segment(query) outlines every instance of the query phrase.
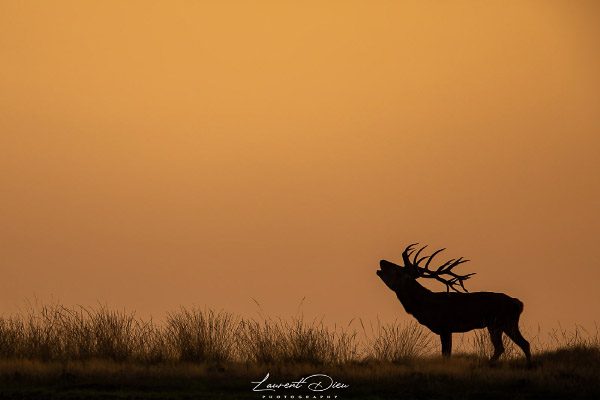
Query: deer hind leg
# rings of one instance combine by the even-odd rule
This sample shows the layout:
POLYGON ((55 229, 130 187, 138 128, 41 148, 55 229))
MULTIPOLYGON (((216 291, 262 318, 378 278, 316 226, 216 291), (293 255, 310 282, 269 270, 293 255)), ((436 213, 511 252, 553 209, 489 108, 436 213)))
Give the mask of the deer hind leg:
POLYGON ((525 355, 528 363, 531 363, 531 359, 530 344, 522 335, 518 327, 518 322, 504 331, 510 339, 511 339, 521 348, 525 355))
POLYGON ((442 333, 444 334, 440 334, 442 349, 442 355, 445 357, 449 357, 451 356, 452 344, 452 333, 442 333))
POLYGON ((498 360, 500 356, 504 353, 504 348, 502 340, 502 331, 500 328, 492 327, 488 327, 488 329, 492 343, 494 347, 494 353, 490 360, 492 363, 498 360))

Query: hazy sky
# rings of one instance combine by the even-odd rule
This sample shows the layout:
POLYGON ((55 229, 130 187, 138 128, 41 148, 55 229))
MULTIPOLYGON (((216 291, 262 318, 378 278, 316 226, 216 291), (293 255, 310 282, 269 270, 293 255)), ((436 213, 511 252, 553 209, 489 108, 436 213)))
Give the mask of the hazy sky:
POLYGON ((303 311, 310 316, 324 315, 327 321, 347 322, 354 317, 389 320, 407 318, 398 301, 375 274, 381 257, 397 262, 405 245, 418 241, 435 248, 448 247, 438 260, 464 256, 473 261, 458 268, 478 273, 468 284, 469 289, 506 292, 526 303, 522 321, 529 325, 597 321, 600 314, 600 155, 600 7, 598 2, 568 1, 459 2, 325 1, 114 1, 3 1, 0 5, 0 314, 9 315, 35 296, 44 302, 56 298, 69 305, 102 303, 158 317, 181 306, 208 306, 250 316, 257 314, 255 298, 269 315, 293 315, 304 296, 303 311))

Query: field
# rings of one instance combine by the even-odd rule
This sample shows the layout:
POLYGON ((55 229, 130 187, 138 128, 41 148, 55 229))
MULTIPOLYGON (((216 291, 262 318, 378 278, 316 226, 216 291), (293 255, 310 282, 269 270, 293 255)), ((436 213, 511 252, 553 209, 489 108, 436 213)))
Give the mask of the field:
POLYGON ((0 318, 0 399, 159 398, 179 399, 346 398, 382 399, 387 398, 450 399, 477 398, 600 398, 600 346, 598 332, 588 332, 579 327, 524 334, 532 343, 534 362, 530 367, 512 343, 506 342, 507 352, 495 366, 486 361, 493 350, 486 332, 476 332, 470 335, 455 335, 455 353, 450 360, 440 358, 437 337, 415 323, 368 323, 354 320, 344 327, 327 327, 319 320, 307 321, 300 315, 287 319, 273 318, 260 314, 258 318, 248 319, 225 312, 206 309, 182 309, 166 316, 164 322, 158 323, 136 317, 133 313, 111 310, 102 306, 91 308, 59 305, 31 305, 24 313, 0 318), (311 382, 325 388, 336 381, 339 387, 320 391, 310 390, 311 382), (288 384, 273 391, 256 391, 275 383, 288 384), (301 378, 322 373, 301 383, 301 378))

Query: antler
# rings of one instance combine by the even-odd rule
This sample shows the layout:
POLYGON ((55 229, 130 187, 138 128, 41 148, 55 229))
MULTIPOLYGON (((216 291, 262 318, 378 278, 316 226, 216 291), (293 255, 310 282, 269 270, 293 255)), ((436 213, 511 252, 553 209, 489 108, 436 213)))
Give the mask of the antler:
POLYGON ((456 266, 469 261, 461 257, 457 259, 452 259, 446 262, 434 271, 429 269, 429 266, 434 257, 446 248, 440 249, 428 256, 419 257, 421 253, 427 246, 424 246, 415 253, 414 246, 419 245, 416 243, 408 246, 402 254, 405 267, 411 269, 417 279, 418 277, 429 278, 433 278, 445 284, 448 292, 452 289, 453 291, 460 292, 456 287, 457 283, 466 292, 468 292, 464 285, 464 281, 476 273, 471 273, 463 275, 457 274, 451 270, 456 266), (427 259, 425 267, 419 266, 419 263, 427 259), (409 259, 412 254, 415 254, 412 261, 409 259), (452 277, 448 279, 441 276, 446 275, 452 277))

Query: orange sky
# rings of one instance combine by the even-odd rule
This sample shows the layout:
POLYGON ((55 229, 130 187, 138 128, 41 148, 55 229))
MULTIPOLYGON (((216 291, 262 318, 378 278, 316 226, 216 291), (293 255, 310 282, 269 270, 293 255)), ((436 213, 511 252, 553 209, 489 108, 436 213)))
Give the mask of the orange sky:
POLYGON ((351 1, 284 2, 106 1, 93 2, 1 1, 0 10, 0 314, 8 315, 24 305, 24 298, 59 299, 68 305, 102 303, 160 317, 180 306, 205 305, 247 315, 256 315, 255 298, 269 315, 294 314, 303 296, 306 315, 325 315, 327 321, 347 322, 354 317, 388 320, 407 317, 395 298, 375 274, 380 258, 399 261, 404 245, 417 241, 448 248, 446 258, 464 256, 474 261, 459 268, 479 273, 469 282, 471 290, 503 291, 525 302, 524 324, 591 323, 599 316, 600 158, 600 6, 594 1, 435 2, 351 1))

